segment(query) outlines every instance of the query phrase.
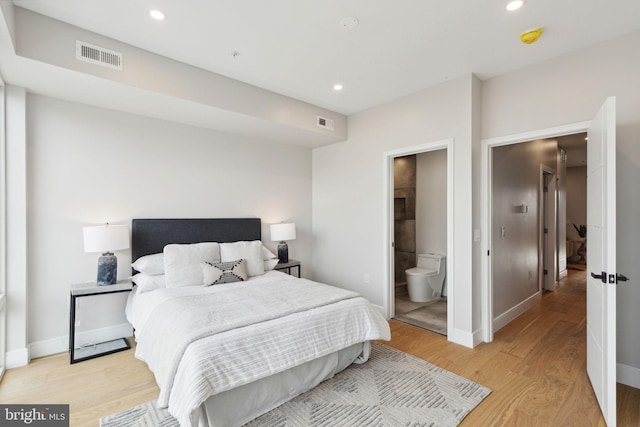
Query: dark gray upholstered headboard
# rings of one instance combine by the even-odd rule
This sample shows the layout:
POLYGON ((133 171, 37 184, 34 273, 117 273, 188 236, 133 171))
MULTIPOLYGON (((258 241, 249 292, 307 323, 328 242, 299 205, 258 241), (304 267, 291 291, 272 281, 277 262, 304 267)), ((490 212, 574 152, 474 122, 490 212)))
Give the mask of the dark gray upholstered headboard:
POLYGON ((132 219, 132 262, 142 256, 162 252, 165 245, 173 243, 186 244, 204 242, 227 242, 261 240, 261 218, 223 218, 219 219, 199 218, 195 219, 132 219))

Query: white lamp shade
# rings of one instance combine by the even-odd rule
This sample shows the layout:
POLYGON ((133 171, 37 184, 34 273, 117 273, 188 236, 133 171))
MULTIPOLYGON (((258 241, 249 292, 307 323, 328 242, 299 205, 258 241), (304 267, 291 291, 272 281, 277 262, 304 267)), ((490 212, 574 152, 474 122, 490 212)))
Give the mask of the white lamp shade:
POLYGON ((107 225, 83 227, 84 245, 85 252, 110 252, 129 248, 129 235, 128 226, 124 225, 107 225))
POLYGON ((279 223, 277 224, 271 224, 270 227, 271 241, 283 241, 292 240, 296 239, 296 232, 294 223, 279 223))

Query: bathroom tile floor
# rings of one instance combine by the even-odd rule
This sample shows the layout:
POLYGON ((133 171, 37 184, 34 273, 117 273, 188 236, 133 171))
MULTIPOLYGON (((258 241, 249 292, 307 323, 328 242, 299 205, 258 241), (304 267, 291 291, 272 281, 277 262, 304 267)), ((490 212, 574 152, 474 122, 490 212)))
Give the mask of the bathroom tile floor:
POLYGON ((447 302, 446 298, 441 298, 437 300, 424 303, 418 303, 410 301, 407 292, 401 288, 396 288, 395 299, 395 315, 394 319, 418 327, 443 335, 447 336, 447 302))

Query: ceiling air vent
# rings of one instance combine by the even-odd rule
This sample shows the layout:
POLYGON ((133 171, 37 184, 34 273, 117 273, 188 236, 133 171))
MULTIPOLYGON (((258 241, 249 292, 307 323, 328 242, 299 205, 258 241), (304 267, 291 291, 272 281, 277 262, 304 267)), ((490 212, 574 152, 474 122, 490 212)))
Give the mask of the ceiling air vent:
POLYGON ((334 120, 326 118, 319 116, 317 116, 317 126, 325 129, 333 131, 334 129, 334 120))
POLYGON ((122 65, 123 57, 122 53, 114 51, 77 40, 76 43, 76 59, 112 69, 122 71, 122 65))

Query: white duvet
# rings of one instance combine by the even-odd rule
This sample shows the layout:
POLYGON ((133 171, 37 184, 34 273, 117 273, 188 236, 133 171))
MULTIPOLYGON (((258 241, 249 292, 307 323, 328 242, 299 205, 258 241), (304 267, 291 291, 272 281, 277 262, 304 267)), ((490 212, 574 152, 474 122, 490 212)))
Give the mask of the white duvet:
POLYGON ((160 388, 159 405, 168 408, 184 427, 195 422, 198 407, 210 396, 280 372, 359 342, 375 339, 391 339, 388 324, 380 312, 365 299, 352 292, 273 271, 246 281, 213 286, 159 289, 133 296, 127 311, 129 318, 136 330, 136 357, 145 361, 153 372, 160 388))

